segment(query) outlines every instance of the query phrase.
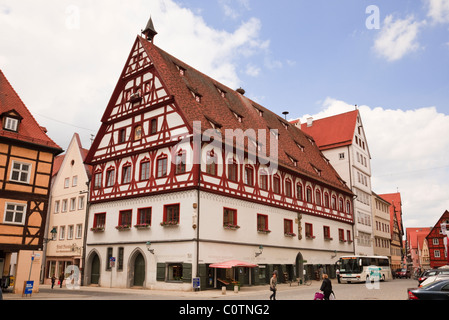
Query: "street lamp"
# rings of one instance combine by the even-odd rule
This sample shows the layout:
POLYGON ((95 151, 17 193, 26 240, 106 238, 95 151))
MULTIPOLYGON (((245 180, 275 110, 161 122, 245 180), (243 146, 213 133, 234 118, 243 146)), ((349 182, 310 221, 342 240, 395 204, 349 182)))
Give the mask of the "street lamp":
POLYGON ((263 247, 261 244, 259 247, 259 252, 257 252, 255 253, 255 257, 257 257, 263 253, 263 247))
POLYGON ((146 244, 147 249, 150 253, 154 255, 154 249, 149 248, 151 247, 151 243, 149 240, 146 244))
POLYGON ((43 241, 44 243, 48 243, 50 241, 55 240, 53 239, 54 237, 57 233, 56 227, 52 227, 54 228, 50 231, 51 237, 52 238, 43 238, 43 241))

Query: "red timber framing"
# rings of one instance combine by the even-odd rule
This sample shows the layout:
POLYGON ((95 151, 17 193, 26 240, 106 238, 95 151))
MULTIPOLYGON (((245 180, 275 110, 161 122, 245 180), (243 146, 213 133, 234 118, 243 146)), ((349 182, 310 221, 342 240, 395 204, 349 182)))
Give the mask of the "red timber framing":
MULTIPOLYGON (((433 268, 438 268, 449 264, 449 259, 447 255, 444 240, 444 238, 447 236, 442 233, 441 223, 446 223, 449 228, 449 211, 446 210, 435 225, 430 232, 426 237, 429 249, 430 267, 433 268)), ((449 239, 445 240, 449 242, 449 239)))
POLYGON ((224 86, 166 53, 142 37, 138 36, 102 119, 102 125, 86 159, 86 163, 93 165, 94 178, 92 179, 91 202, 96 203, 119 200, 191 189, 198 189, 213 193, 340 221, 353 224, 352 193, 329 163, 323 160, 322 154, 309 137, 271 112, 248 99, 238 92, 224 86), (270 138, 270 129, 280 130, 276 135, 280 150, 288 150, 290 157, 279 150, 279 171, 273 172, 258 161, 249 161, 249 138, 243 146, 234 145, 230 153, 223 143, 220 148, 210 148, 210 144, 203 141, 198 151, 194 147, 194 121, 200 122, 203 136, 206 130, 243 129, 265 130, 270 138), (158 160, 167 157, 166 175, 158 175, 158 160), (106 186, 107 169, 115 169, 114 185, 106 186), (185 154, 186 163, 180 172, 175 160, 185 154), (131 171, 131 178, 123 185, 122 180, 124 167, 131 171), (331 207, 330 201, 324 201, 325 194, 336 199, 336 208, 331 207), (235 178, 230 180, 228 162, 234 164, 235 178), (339 199, 350 203, 349 208, 338 206, 339 199), (217 166, 207 166, 206 159, 215 159, 217 166), (305 193, 308 187, 312 190, 311 199, 307 199, 305 193), (201 164, 191 160, 200 158, 196 152, 201 152, 201 164), (318 204, 315 198, 317 189, 321 196, 318 204), (260 178, 263 171, 270 173, 266 178, 260 178), (278 179, 275 187, 273 177, 278 179), (301 187, 299 196, 297 185, 301 187), (240 148, 244 153, 236 152, 240 148))

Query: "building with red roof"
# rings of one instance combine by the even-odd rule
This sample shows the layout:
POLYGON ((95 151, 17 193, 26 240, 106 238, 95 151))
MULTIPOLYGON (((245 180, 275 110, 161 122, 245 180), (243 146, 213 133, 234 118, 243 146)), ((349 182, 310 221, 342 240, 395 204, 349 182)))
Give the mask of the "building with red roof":
POLYGON ((425 270, 430 268, 429 252, 427 243, 426 238, 432 229, 430 228, 419 227, 421 228, 406 228, 407 259, 410 266, 414 271, 419 270, 425 270))
POLYGON ((449 240, 449 211, 446 210, 442 215, 426 237, 429 249, 430 265, 431 268, 438 268, 444 266, 449 266, 448 244, 449 240))
MULTIPOLYGON (((1 190, 0 203, 0 270, 3 276, 15 276, 16 280, 15 292, 21 292, 24 282, 29 276, 29 259, 23 257, 32 256, 30 252, 42 250, 45 235, 44 231, 47 217, 48 202, 53 163, 55 156, 63 151, 46 133, 46 130, 38 124, 30 112, 0 69, 0 186, 1 190)), ((37 284, 39 280, 39 270, 31 275, 37 284)), ((40 262, 40 254, 35 257, 36 264, 40 262)))
POLYGON ((370 161, 371 157, 360 113, 358 109, 354 109, 356 110, 316 120, 309 118, 304 124, 297 120, 292 123, 313 139, 320 150, 351 189, 356 196, 354 203, 354 245, 356 254, 365 255, 373 255, 375 245, 373 231, 371 176, 371 166, 370 161))
POLYGON ((93 168, 86 254, 85 283, 116 287, 135 287, 192 290, 192 278, 200 278, 202 288, 215 288, 238 281, 242 285, 268 283, 274 269, 283 281, 303 276, 303 269, 312 277, 322 264, 332 276, 337 255, 353 254, 352 236, 353 216, 353 193, 342 178, 320 151, 312 137, 244 95, 244 89, 233 90, 174 57, 154 44, 155 31, 151 18, 141 37, 137 36, 120 78, 102 117, 100 129, 85 160, 93 168), (235 267, 233 271, 212 266, 229 260, 239 260, 258 267, 235 267))

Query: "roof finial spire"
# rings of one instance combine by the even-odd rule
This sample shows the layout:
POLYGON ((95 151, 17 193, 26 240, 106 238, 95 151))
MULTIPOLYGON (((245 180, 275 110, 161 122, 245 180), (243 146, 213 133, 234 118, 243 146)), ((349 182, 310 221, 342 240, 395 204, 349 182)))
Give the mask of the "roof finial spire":
POLYGON ((147 40, 153 42, 154 37, 158 34, 157 33, 155 30, 151 16, 150 17, 150 18, 145 29, 143 31, 142 29, 142 34, 144 34, 145 35, 147 40))

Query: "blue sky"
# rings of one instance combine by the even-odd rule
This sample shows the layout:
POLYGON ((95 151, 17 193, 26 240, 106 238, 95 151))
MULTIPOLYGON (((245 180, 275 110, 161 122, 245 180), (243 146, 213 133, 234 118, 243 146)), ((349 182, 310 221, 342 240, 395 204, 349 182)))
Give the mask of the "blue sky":
POLYGON ((256 0, 57 0, 0 0, 0 67, 40 124, 48 129, 49 136, 66 149, 73 134, 78 131, 85 147, 89 147, 91 135, 95 135, 100 125, 100 121, 136 37, 145 26, 151 14, 158 33, 155 43, 176 57, 232 88, 243 87, 249 97, 280 115, 285 111, 289 112, 289 119, 319 118, 351 110, 357 104, 361 113, 371 153, 372 175, 372 189, 379 194, 400 191, 403 199, 404 223, 406 227, 432 226, 449 205, 449 0, 414 0, 376 1, 354 0, 324 1, 282 0, 278 1, 256 0))

